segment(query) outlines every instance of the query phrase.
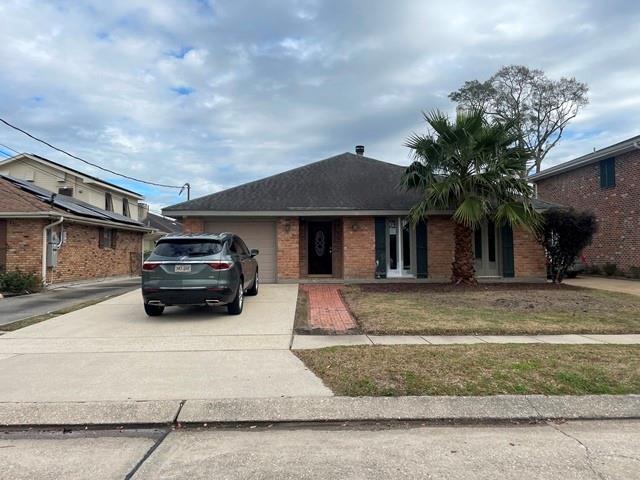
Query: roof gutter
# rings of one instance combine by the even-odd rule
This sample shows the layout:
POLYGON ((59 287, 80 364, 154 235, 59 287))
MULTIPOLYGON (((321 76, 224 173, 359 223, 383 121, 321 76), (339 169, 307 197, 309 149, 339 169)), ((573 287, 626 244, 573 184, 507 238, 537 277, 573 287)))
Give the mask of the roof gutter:
MULTIPOLYGON (((64 216, 60 216, 57 220, 49 224, 44 226, 43 230, 42 253, 42 267, 41 278, 44 285, 48 284, 46 280, 47 268, 47 249, 48 245, 47 238, 47 232, 55 226, 62 224, 64 220, 64 216)), ((58 249, 62 242, 62 234, 60 238, 60 242, 58 245, 58 249)))
POLYGON ((640 141, 637 136, 633 138, 625 141, 602 149, 552 167, 529 176, 527 179, 534 183, 540 180, 562 173, 579 168, 616 155, 627 153, 636 149, 640 149, 640 141))
MULTIPOLYGON (((76 216, 68 215, 64 218, 70 222, 89 225, 101 226, 125 230, 139 231, 145 233, 150 233, 154 229, 144 226, 138 226, 98 220, 91 220, 76 216)), ((34 219, 39 219, 60 218, 61 214, 54 212, 49 213, 45 212, 0 212, 0 218, 34 219)))

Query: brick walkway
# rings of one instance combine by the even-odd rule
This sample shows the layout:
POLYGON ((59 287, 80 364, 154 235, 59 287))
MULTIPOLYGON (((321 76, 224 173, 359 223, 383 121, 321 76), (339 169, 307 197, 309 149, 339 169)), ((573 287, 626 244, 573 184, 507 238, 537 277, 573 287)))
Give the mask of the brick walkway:
POLYGON ((309 303, 309 325, 312 330, 322 330, 327 332, 344 333, 357 328, 357 324, 349 312, 339 293, 340 285, 318 285, 304 284, 299 287, 308 293, 309 303))

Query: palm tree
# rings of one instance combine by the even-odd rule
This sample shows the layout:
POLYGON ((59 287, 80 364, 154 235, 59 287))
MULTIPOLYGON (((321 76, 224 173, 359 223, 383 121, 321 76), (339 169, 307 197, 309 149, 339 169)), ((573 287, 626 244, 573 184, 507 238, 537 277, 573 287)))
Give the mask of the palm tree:
POLYGON ((488 123, 479 111, 459 112, 454 123, 441 111, 434 111, 423 115, 432 132, 425 135, 412 134, 404 145, 412 150, 414 162, 406 169, 402 182, 405 188, 419 190, 423 196, 410 212, 410 217, 414 223, 426 217, 430 210, 453 211, 455 246, 452 268, 452 283, 472 285, 476 284, 472 243, 473 231, 486 219, 493 220, 497 224, 535 228, 539 221, 539 217, 532 204, 533 190, 526 179, 526 163, 531 157, 530 153, 518 146, 518 134, 513 125, 508 123, 488 123))

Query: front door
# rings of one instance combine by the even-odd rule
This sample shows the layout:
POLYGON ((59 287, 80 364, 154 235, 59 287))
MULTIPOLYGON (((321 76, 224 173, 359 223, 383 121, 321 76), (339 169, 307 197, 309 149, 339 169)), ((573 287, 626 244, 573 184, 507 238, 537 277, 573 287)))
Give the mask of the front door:
POLYGON ((308 223, 308 273, 311 275, 332 275, 332 229, 333 223, 330 221, 312 221, 308 223))
POLYGON ((408 277, 413 276, 413 270, 412 266, 414 262, 412 251, 414 251, 414 235, 415 231, 411 226, 409 219, 405 217, 389 217, 386 221, 387 269, 387 277, 408 277))
POLYGON ((496 224, 490 221, 485 221, 481 226, 474 231, 474 244, 475 268, 477 276, 484 277, 489 277, 500 276, 500 267, 498 259, 499 245, 496 224))

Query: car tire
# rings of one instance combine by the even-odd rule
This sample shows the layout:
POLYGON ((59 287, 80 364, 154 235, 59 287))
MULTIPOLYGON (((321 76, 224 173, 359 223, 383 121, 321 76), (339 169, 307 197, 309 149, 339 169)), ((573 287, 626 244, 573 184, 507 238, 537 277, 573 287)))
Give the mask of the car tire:
POLYGON ((149 316, 159 316, 163 313, 165 306, 151 305, 145 303, 144 305, 145 313, 149 316))
POLYGON ((244 291, 243 282, 241 281, 239 285, 237 290, 236 295, 233 301, 227 305, 228 314, 233 315, 238 315, 242 313, 244 300, 244 291))
POLYGON ((259 275, 257 270, 256 273, 254 281, 252 287, 247 290, 246 295, 249 296, 254 296, 258 295, 259 285, 259 275))

